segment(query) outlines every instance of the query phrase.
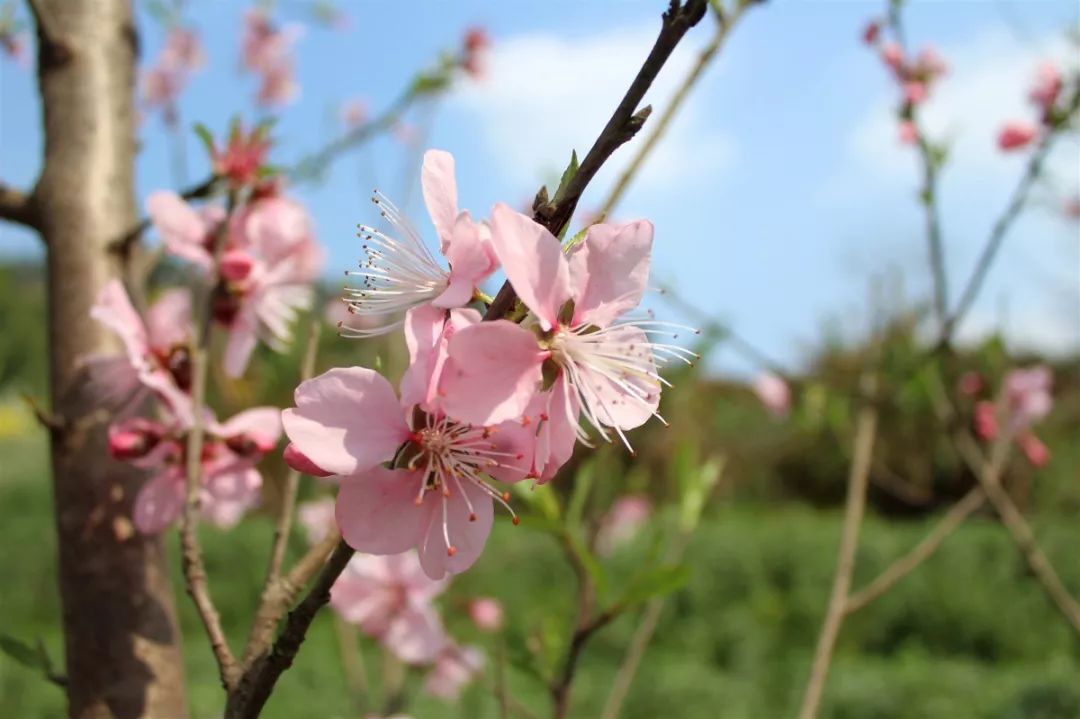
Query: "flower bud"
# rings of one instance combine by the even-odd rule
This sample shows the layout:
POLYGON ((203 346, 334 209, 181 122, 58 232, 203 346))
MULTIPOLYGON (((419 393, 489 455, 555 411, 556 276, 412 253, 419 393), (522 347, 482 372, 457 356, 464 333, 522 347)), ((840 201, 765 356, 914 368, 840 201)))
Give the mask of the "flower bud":
POLYGON ((250 275, 254 265, 254 259, 246 252, 242 250, 230 250, 223 255, 220 264, 220 274, 226 281, 238 282, 242 281, 250 275))
POLYGON ((469 615, 475 625, 481 630, 487 632, 496 632, 502 628, 504 619, 504 612, 502 604, 496 599, 489 597, 478 597, 469 603, 468 610, 469 615))
POLYGON ((332 476, 332 473, 326 471, 319 467, 315 463, 291 443, 286 446, 283 454, 283 458, 286 464, 291 468, 299 472, 310 476, 319 477, 325 477, 332 476))

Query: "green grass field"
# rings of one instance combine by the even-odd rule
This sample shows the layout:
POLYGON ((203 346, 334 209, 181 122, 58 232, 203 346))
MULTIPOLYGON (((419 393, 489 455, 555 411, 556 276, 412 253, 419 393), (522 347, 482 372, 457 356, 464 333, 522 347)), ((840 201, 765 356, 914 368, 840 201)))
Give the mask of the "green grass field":
MULTIPOLYGON (((1080 716, 1080 646, 1025 569, 1001 527, 980 517, 949 540, 939 555, 843 627, 822 715, 839 719, 910 718, 1073 719, 1080 716)), ((792 716, 799 700, 827 593, 839 528, 838 514, 795 507, 718 506, 712 510, 686 556, 692 579, 670 600, 622 715, 630 719, 668 717, 741 719, 792 716)), ((54 536, 43 438, 0 441, 0 507, 6 551, 1 553, 0 631, 30 641, 40 636, 54 657, 60 656, 59 612, 54 581, 54 536)), ((552 614, 569 621, 573 582, 552 540, 545 534, 498 521, 491 548, 474 569, 458 579, 441 601, 451 632, 464 641, 486 642, 470 628, 460 609, 462 599, 482 592, 504 601, 513 634, 531 630, 552 614)), ((357 716, 347 692, 333 623, 328 614, 317 621, 293 669, 285 675, 264 716, 276 718, 357 716)), ((206 557, 215 596, 234 641, 239 642, 258 591, 270 529, 269 520, 256 517, 232 532, 205 531, 206 557)), ((599 634, 589 648, 574 693, 574 717, 597 717, 636 620, 627 615, 599 634)), ((62 716, 62 692, 31 671, 0 656, 0 692, 5 716, 30 719, 62 716)), ((196 718, 220 717, 221 695, 209 649, 186 596, 179 592, 191 702, 196 718)), ((870 518, 860 552, 857 582, 864 580, 921 537, 933 519, 898 524, 870 518)), ((1072 589, 1080 593, 1080 565, 1075 560, 1080 530, 1074 521, 1036 522, 1040 540, 1072 589)), ((474 684, 454 708, 413 690, 408 711, 412 717, 496 717, 498 704, 489 690, 474 684)), ((542 717, 549 713, 545 692, 529 674, 511 667, 509 683, 513 696, 542 717)), ((610 562, 615 581, 632 569, 633 546, 610 562)), ((379 669, 372 645, 364 644, 369 672, 379 669)), ((175 560, 175 535, 169 541, 175 560)))

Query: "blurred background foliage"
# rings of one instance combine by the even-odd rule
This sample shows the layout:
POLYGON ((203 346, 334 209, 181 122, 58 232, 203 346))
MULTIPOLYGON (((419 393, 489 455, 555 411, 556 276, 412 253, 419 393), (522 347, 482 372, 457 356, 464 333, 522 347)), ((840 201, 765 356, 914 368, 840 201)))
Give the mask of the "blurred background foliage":
MULTIPOLYGON (((685 555, 688 583, 670 598, 621 716, 633 719, 664 717, 774 717, 794 714, 804 683, 831 581, 853 431, 854 401, 859 374, 873 352, 881 371, 879 440, 871 476, 870 511, 858 552, 855 586, 863 584, 923 537, 941 511, 973 485, 973 478, 957 459, 935 412, 930 377, 941 377, 967 423, 972 404, 953 389, 961 374, 976 369, 993 388, 1007 369, 1042 359, 1010 356, 998 340, 933 358, 916 330, 918 313, 898 308, 878 323, 879 345, 823 341, 791 383, 794 402, 787 418, 769 416, 749 386, 688 368, 672 372, 661 410, 675 430, 654 422, 630 434, 637 458, 618 445, 575 458, 552 485, 568 502, 576 483, 591 477, 590 491, 577 497, 584 526, 595 529, 617 495, 647 495, 658 509, 653 520, 602 562, 611 585, 626 588, 644 561, 673 541, 683 491, 711 461, 724 468, 685 555)), ((1080 715, 1080 644, 1062 623, 996 519, 984 513, 967 522, 932 559, 844 625, 821 713, 832 718, 983 717, 998 719, 1072 719, 1080 715)), ((62 650, 55 582, 51 500, 45 433, 36 423, 26 398, 45 404, 45 313, 42 270, 33 264, 0 268, 0 491, 7 550, 0 554, 0 632, 31 643, 39 638, 56 659, 62 650)), ((573 613, 573 577, 542 517, 533 513, 538 501, 518 501, 522 527, 499 518, 490 547, 475 568, 456 579, 441 605, 452 635, 495 654, 491 639, 477 633, 462 608, 469 596, 497 596, 507 608, 511 694, 543 716, 547 699, 530 655, 565 634, 573 613)), ((1008 489, 1030 516, 1041 543, 1073 593, 1080 592, 1080 443, 1080 367, 1075 359, 1055 363, 1055 410, 1036 430, 1051 452, 1048 466, 1034 471, 1017 452, 1006 473, 1008 489)), ((259 590, 283 466, 274 455, 266 459, 263 513, 229 532, 205 528, 207 568, 226 627, 239 643, 259 590)), ((317 620, 310 639, 266 711, 267 717, 354 716, 331 617, 317 620)), ((237 383, 214 377, 219 417, 254 404, 289 405, 303 342, 285 355, 260 348, 247 378, 237 383)), ((574 692, 574 716, 597 717, 638 619, 632 611, 598 634, 586 652, 574 692)), ((362 342, 339 339, 320 311, 307 321, 321 323, 318 367, 366 364, 397 378, 406 352, 400 338, 362 342)), ((0 692, 6 717, 55 717, 64 711, 61 691, 7 658, 0 660, 0 692)), ((212 659, 190 603, 180 598, 194 716, 217 717, 221 698, 212 659)), ((497 717, 497 703, 487 679, 471 686, 455 709, 415 690, 408 712, 415 717, 497 717)), ((714 326, 696 338, 704 356, 731 338, 714 326)), ((305 498, 328 493, 327 488, 305 480, 305 498)), ((324 300, 331 303, 339 288, 323 287, 324 300)), ((295 535, 291 551, 303 552, 304 538, 295 535)), ((364 643, 370 672, 374 646, 364 643)))

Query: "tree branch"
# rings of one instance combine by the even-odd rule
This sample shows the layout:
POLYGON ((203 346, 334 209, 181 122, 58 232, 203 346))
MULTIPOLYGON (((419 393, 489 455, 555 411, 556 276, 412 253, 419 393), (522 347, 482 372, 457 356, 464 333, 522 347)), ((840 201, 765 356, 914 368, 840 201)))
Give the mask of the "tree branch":
MULTIPOLYGON (((558 237, 569 222, 585 188, 612 153, 636 134, 650 114, 650 106, 636 112, 637 107, 669 57, 688 30, 701 20, 707 9, 707 0, 689 0, 683 5, 677 0, 671 0, 668 10, 663 14, 661 30, 653 47, 620 103, 581 163, 577 172, 568 184, 562 196, 552 203, 541 204, 535 211, 534 218, 554 235, 558 237)), ((518 297, 509 283, 505 282, 485 315, 484 320, 502 319, 512 308, 518 297)))
POLYGON ((869 405, 861 409, 857 423, 854 453, 850 470, 843 528, 831 594, 825 618, 820 632, 809 679, 799 713, 800 719, 812 719, 816 716, 826 681, 834 647, 845 615, 845 608, 853 574, 860 527, 865 509, 867 486, 877 425, 877 410, 869 405))
POLYGON ((0 219, 24 226, 33 229, 37 229, 37 219, 33 200, 33 196, 0 182, 0 219))

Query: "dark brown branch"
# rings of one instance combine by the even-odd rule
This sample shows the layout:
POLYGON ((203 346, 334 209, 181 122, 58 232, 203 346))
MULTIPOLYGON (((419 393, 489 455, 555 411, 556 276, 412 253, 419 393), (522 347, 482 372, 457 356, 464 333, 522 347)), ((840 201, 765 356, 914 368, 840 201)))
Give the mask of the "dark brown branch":
POLYGON ((33 229, 37 229, 37 220, 32 196, 0 182, 0 219, 25 226, 33 229))
MULTIPOLYGON (((560 198, 554 202, 540 205, 533 216, 535 220, 546 227, 554 236, 559 236, 569 222, 586 187, 608 158, 623 144, 632 138, 643 125, 652 109, 647 106, 638 112, 637 107, 669 57, 688 30, 701 20, 707 9, 707 0, 689 0, 683 5, 677 0, 671 0, 668 10, 663 14, 661 30, 654 45, 627 92, 585 157, 560 198)), ((506 281, 486 313, 484 319, 491 320, 502 318, 512 309, 517 297, 512 287, 506 281)))
POLYGON ((290 612, 284 628, 270 651, 256 660, 251 668, 244 673, 234 691, 229 694, 225 716, 229 719, 255 719, 260 713, 281 674, 290 667, 318 611, 329 602, 331 588, 354 554, 354 550, 342 540, 334 550, 314 585, 299 605, 290 612))

